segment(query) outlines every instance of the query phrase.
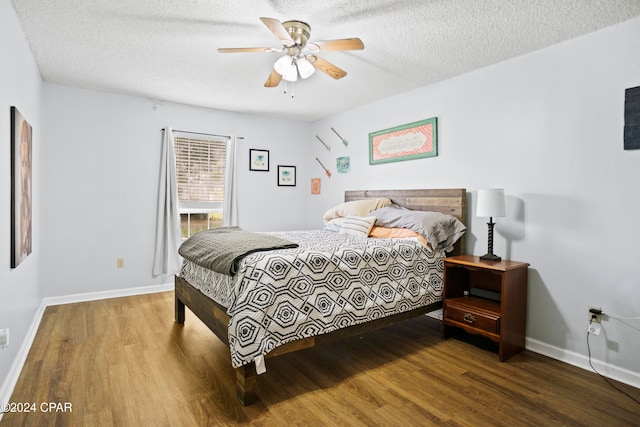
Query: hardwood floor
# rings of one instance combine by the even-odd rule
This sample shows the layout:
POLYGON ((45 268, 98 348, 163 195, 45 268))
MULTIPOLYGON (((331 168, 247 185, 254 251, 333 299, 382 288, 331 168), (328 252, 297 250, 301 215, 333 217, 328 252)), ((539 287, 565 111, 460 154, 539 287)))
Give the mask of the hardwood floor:
MULTIPOLYGON (((185 325, 174 324, 173 292, 48 307, 12 397, 12 402, 35 403, 36 413, 5 413, 0 426, 116 426, 281 425, 329 425, 380 426, 447 425, 451 426, 640 425, 640 405, 611 388, 596 374, 526 351, 501 364, 492 348, 482 348, 474 337, 440 340, 440 322, 424 316, 375 332, 267 360, 267 373, 258 378, 257 392, 259 401, 243 408, 235 398, 234 379, 227 348, 188 310, 185 325), (43 413, 42 402, 60 403, 43 413), (71 406, 71 411, 63 412, 65 402, 71 406)), ((626 391, 640 400, 640 390, 618 383, 626 391)))

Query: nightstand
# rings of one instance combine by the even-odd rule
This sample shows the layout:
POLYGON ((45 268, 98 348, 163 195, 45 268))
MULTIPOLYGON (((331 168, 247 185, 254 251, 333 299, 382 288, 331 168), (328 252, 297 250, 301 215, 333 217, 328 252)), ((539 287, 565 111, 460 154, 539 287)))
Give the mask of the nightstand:
POLYGON ((525 342, 528 269, 528 263, 505 260, 496 262, 480 260, 479 256, 461 255, 444 259, 444 279, 442 337, 446 339, 459 329, 486 337, 499 344, 499 360, 503 361, 524 349, 525 342))

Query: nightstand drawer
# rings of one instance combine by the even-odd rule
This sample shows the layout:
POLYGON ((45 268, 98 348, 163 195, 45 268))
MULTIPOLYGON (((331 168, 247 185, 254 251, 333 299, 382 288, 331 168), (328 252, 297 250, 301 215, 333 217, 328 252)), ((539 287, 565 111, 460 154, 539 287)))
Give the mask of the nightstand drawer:
POLYGON ((500 326, 499 303, 471 297, 463 297, 461 298, 452 298, 447 300, 444 308, 443 319, 449 320, 494 334, 500 334, 500 326), (468 303, 473 300, 473 304, 468 303))

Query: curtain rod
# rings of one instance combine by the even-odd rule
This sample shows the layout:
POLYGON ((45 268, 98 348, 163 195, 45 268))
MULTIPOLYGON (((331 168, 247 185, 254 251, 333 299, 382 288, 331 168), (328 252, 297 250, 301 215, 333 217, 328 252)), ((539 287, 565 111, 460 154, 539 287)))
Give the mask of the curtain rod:
MULTIPOLYGON (((198 132, 188 131, 173 129, 173 132, 187 133, 191 134, 208 136, 219 137, 230 138, 232 137, 227 135, 223 135, 204 133, 198 132)), ((239 139, 244 139, 244 137, 237 136, 236 138, 239 139)), ((166 128, 162 128, 163 131, 166 131, 166 128)))

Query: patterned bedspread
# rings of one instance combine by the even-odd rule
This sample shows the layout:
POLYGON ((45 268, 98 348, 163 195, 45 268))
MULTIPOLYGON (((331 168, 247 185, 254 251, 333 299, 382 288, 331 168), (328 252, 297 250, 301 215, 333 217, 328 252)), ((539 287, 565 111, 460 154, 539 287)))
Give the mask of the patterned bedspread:
MULTIPOLYGON (((231 319, 228 332, 233 367, 246 364, 287 342, 318 335, 386 316, 412 310, 441 300, 444 251, 433 251, 416 241, 401 239, 382 239, 366 238, 326 231, 306 231, 269 233, 299 244, 297 248, 256 253, 248 256, 240 263, 238 272, 234 277, 218 275, 217 282, 226 292, 216 288, 218 298, 225 301, 231 319)), ((180 274, 189 281, 188 267, 180 274)))

